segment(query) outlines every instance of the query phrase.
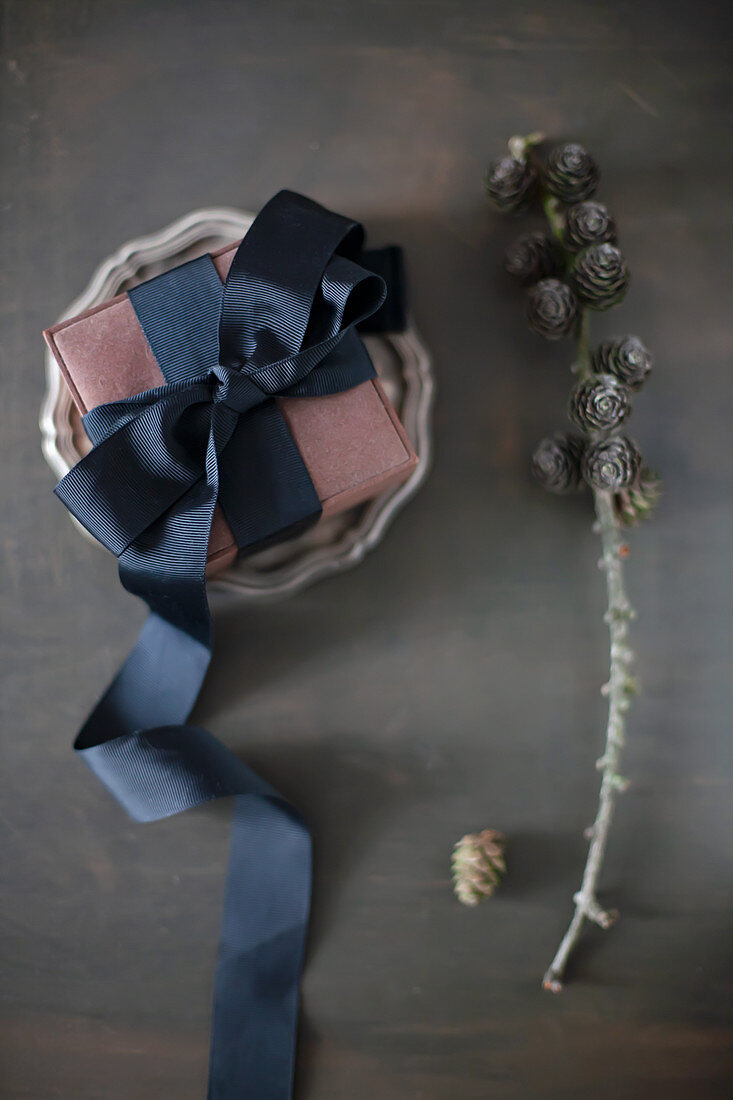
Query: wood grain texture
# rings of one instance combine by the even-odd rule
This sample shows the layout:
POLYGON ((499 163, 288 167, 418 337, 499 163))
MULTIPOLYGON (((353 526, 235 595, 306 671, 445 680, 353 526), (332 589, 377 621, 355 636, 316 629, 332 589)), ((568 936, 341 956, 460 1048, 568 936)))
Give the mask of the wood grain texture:
POLYGON ((290 186, 366 221, 375 244, 398 239, 408 247, 416 316, 435 357, 439 385, 434 476, 361 568, 277 605, 253 608, 217 597, 218 654, 196 715, 300 806, 314 827, 317 853, 314 923, 306 978, 298 1095, 305 1100, 494 1100, 724 1097, 729 1076, 730 516, 725 490, 730 454, 730 42, 723 3, 619 0, 316 2, 5 0, 3 11, 2 430, 2 901, 1 1095, 16 1100, 196 1100, 204 1095, 211 979, 227 845, 227 812, 197 812, 149 827, 131 826, 69 751, 74 731, 133 641, 142 613, 117 585, 114 562, 80 539, 54 499, 35 424, 43 390, 41 334, 80 289, 99 260, 124 241, 204 204, 257 209, 278 187, 290 186), (516 227, 487 216, 479 182, 486 162, 510 134, 537 128, 584 141, 603 164, 602 194, 616 213, 634 277, 627 303, 596 326, 599 335, 636 331, 655 350, 659 366, 634 409, 633 433, 667 481, 666 499, 654 523, 633 535, 629 571, 645 694, 633 713, 626 769, 636 784, 621 805, 604 879, 604 899, 623 911, 612 933, 589 932, 561 999, 541 994, 538 983, 568 919, 596 794, 593 766, 602 737, 603 593, 588 503, 551 499, 530 484, 526 457, 537 438, 565 421, 567 348, 545 346, 523 328, 519 299, 500 274, 500 252, 516 227), (508 833, 510 876, 492 903, 468 912, 453 902, 447 877, 450 846, 463 832, 487 826, 508 833))

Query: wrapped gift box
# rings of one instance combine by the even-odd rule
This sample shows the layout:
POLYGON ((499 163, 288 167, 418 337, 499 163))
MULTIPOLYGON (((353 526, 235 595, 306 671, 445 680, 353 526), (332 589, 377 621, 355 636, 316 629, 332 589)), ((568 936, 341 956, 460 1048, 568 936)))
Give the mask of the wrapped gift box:
MULTIPOLYGON (((410 476, 418 461, 396 413, 376 379, 331 396, 276 399, 306 465, 323 507, 323 518, 336 515, 398 486, 410 476)), ((44 338, 55 357, 78 408, 83 414, 95 406, 133 395, 164 384, 164 379, 127 295, 120 296, 45 330, 44 338)), ((236 557, 237 547, 221 510, 217 507, 212 525, 208 559, 209 575, 228 567, 236 557)), ((224 280, 237 247, 238 242, 210 254, 220 277, 224 280)))

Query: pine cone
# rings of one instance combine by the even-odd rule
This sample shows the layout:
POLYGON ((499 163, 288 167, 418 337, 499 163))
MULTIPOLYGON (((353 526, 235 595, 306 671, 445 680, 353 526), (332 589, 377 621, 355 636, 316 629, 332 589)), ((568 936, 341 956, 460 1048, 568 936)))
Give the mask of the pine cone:
POLYGON ((602 374, 577 384, 571 392, 569 407, 569 418, 580 428, 588 432, 605 431, 615 428, 625 420, 631 411, 631 393, 628 387, 611 374, 602 374))
POLYGON ((538 178, 535 170, 528 162, 507 155, 499 161, 491 164, 485 178, 485 186, 488 197, 500 212, 517 211, 530 202, 537 188, 538 178))
POLYGON ((662 490, 662 481, 655 473, 645 467, 641 471, 637 483, 614 494, 613 505, 617 520, 624 526, 632 526, 647 518, 656 506, 661 496, 662 490))
POLYGON ((504 267, 507 273, 524 285, 534 283, 546 277, 559 273, 562 268, 561 258, 556 244, 546 234, 539 232, 534 232, 521 236, 509 245, 504 254, 504 267))
POLYGON ((484 898, 492 894, 506 870, 504 855, 505 836, 496 830, 488 829, 476 834, 467 834, 455 845, 452 860, 452 865, 455 894, 461 903, 468 906, 475 906, 484 898))
POLYGON ((573 142, 553 147, 548 156, 544 172, 544 181, 548 190, 566 203, 576 203, 589 197, 595 192, 599 177, 598 169, 594 161, 581 145, 573 142))
POLYGON ((600 372, 612 373, 632 389, 640 388, 653 366, 653 356, 636 336, 629 335, 619 339, 602 343, 597 347, 592 357, 593 370, 600 372))
POLYGON ((581 487, 581 459, 583 448, 583 441, 575 435, 558 433, 540 441, 532 456, 531 467, 533 475, 540 485, 552 492, 560 494, 574 491, 581 487))
POLYGON ((565 214, 564 243, 568 250, 574 252, 595 244, 610 242, 616 243, 616 226, 606 207, 598 202, 589 201, 575 204, 567 209, 565 214))
POLYGON ((557 279, 549 278, 540 281, 528 291, 526 306, 526 315, 529 326, 536 333, 550 340, 560 339, 569 333, 575 322, 578 310, 577 300, 571 288, 565 283, 557 279))
POLYGON ((630 277, 626 262, 619 249, 608 243, 592 246, 579 253, 576 259, 571 280, 577 297, 581 303, 595 310, 606 310, 622 300, 628 287, 630 277))
POLYGON ((581 465, 583 477, 587 483, 596 489, 609 492, 617 492, 633 485, 637 480, 641 465, 641 456, 635 445, 626 436, 620 435, 588 445, 584 452, 581 465))

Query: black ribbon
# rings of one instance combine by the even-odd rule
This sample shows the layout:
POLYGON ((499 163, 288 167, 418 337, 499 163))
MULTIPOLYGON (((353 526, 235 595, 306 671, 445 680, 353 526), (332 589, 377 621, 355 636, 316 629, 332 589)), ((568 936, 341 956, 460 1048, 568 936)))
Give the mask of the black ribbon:
MULTIPOLYGON (((311 849, 309 833, 299 813, 205 730, 186 725, 211 659, 212 627, 206 595, 205 572, 211 522, 218 499, 240 549, 251 550, 295 533, 317 520, 322 506, 274 397, 336 394, 374 376, 373 365, 354 327, 380 311, 385 298, 385 282, 356 261, 393 266, 399 261, 394 249, 364 257, 362 227, 296 194, 281 191, 259 214, 237 251, 224 286, 207 255, 133 289, 129 296, 167 383, 159 388, 90 410, 83 419, 94 449, 57 485, 56 495, 95 537, 118 556, 121 583, 151 609, 136 645, 76 739, 75 749, 134 819, 148 822, 222 796, 235 796, 231 852, 215 985, 208 1100, 283 1100, 291 1095, 297 1018, 298 990, 310 901, 311 849)), ((385 323, 395 325, 394 310, 385 323)))

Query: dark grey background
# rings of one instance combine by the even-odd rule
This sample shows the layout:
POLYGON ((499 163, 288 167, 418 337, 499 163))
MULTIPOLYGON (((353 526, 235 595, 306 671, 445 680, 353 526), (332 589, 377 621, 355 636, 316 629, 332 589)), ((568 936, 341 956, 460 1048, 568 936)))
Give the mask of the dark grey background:
POLYGON ((49 2, 10 0, 3 9, 2 450, 3 829, 1 1092, 7 1098, 193 1099, 204 1096, 210 989, 227 845, 227 811, 194 813, 149 827, 131 826, 69 750, 74 731, 132 643, 143 613, 119 588, 113 560, 79 538, 52 494, 35 424, 43 390, 41 332, 82 288, 99 261, 123 242, 203 204, 255 209, 285 185, 365 220, 375 243, 398 240, 407 246, 417 321, 434 354, 440 390, 435 419, 436 457, 433 478, 362 567, 276 606, 252 608, 217 598, 218 657, 196 715, 290 796, 312 821, 318 847, 314 923, 305 987, 298 1095, 310 1100, 715 1097, 726 1095, 730 809, 729 701, 730 521, 723 488, 730 457, 730 47, 723 2, 416 2, 49 2), (604 706, 598 692, 606 660, 602 588, 588 502, 544 496, 527 478, 527 456, 539 435, 563 425, 570 348, 545 345, 524 329, 519 298, 501 277, 500 254, 514 227, 486 213, 481 172, 511 134, 537 128, 584 141, 603 164, 602 195, 617 213, 634 280, 627 301, 596 333, 638 332, 656 351, 659 367, 634 409, 633 432, 668 487, 658 518, 633 536, 628 579, 640 617, 633 630, 646 692, 633 713, 626 767, 635 784, 621 804, 603 882, 605 901, 623 911, 612 933, 588 932, 560 999, 541 993, 538 983, 567 921, 585 850, 581 832, 593 814, 604 706), (457 906, 447 879, 451 845, 464 831, 492 825, 508 832, 511 873, 497 898, 475 912, 457 906))

